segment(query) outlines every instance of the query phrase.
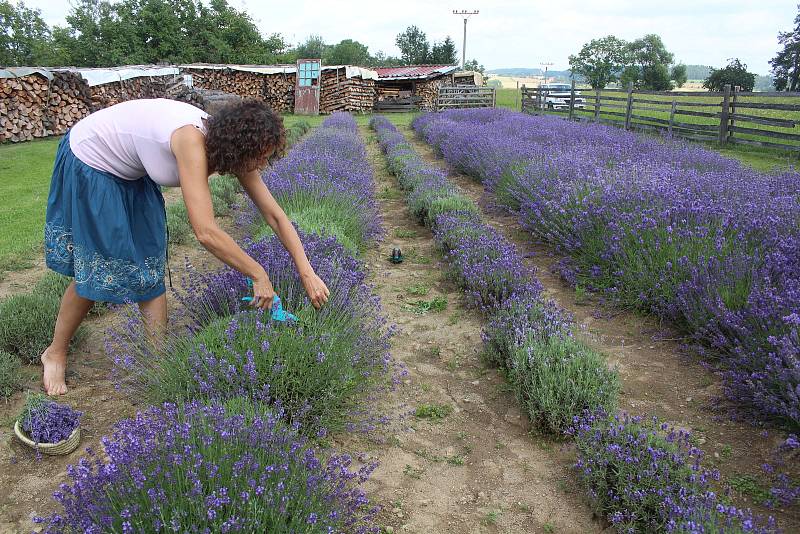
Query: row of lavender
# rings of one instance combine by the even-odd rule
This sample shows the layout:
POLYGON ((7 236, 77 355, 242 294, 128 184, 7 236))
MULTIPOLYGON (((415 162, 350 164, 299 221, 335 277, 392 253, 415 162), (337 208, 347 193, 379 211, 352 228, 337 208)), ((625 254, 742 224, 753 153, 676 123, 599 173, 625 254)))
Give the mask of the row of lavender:
POLYGON ((621 530, 634 532, 678 531, 705 532, 768 532, 772 527, 757 526, 750 513, 721 503, 709 486, 717 474, 700 467, 701 451, 693 447, 687 434, 674 431, 654 420, 606 415, 615 411, 619 385, 615 372, 607 368, 602 356, 575 338, 573 320, 552 302, 543 298, 541 285, 512 244, 480 219, 478 208, 453 185, 442 171, 426 165, 400 132, 383 117, 376 117, 370 122, 388 159, 389 168, 407 194, 410 209, 421 221, 430 226, 458 284, 463 287, 471 303, 491 318, 483 333, 487 358, 507 370, 517 395, 538 430, 562 435, 565 431, 575 437, 579 453, 578 472, 599 511, 606 516, 621 530))
MULTIPOLYGON (((204 275, 191 267, 179 297, 185 330, 156 346, 146 341, 138 316, 112 334, 108 343, 123 389, 152 407, 118 424, 112 437, 103 439, 104 456, 91 453, 68 471, 73 481, 55 495, 65 510, 44 520, 48 532, 372 532, 375 511, 360 487, 375 466, 369 463, 357 468, 352 457, 317 450, 314 446, 330 431, 371 427, 379 418, 364 408, 370 398, 394 382, 396 370, 388 354, 390 333, 378 299, 367 282, 363 264, 335 237, 303 230, 299 232, 313 267, 332 292, 328 303, 318 312, 312 309, 290 257, 275 236, 254 237, 244 244, 247 252, 266 269, 285 306, 298 316, 298 322, 281 323, 270 319, 269 312, 254 311, 241 301, 249 293, 245 277, 228 267, 204 275)), ((361 223, 357 228, 346 224, 341 229, 349 243, 364 242, 380 235, 381 229, 373 193, 372 174, 353 119, 348 115, 334 115, 263 177, 274 194, 301 215, 327 205, 349 205, 361 223)), ((263 233, 252 213, 242 218, 243 230, 251 235, 263 233)))
POLYGON ((577 286, 602 291, 620 304, 665 316, 693 337, 706 358, 720 363, 727 397, 761 420, 773 420, 794 431, 800 427, 800 173, 762 174, 716 153, 694 145, 643 136, 600 125, 580 125, 549 117, 535 117, 498 110, 482 111, 457 111, 423 117, 415 127, 454 167, 483 181, 499 204, 517 214, 522 225, 540 239, 555 245, 571 259, 562 265, 563 277, 577 286))

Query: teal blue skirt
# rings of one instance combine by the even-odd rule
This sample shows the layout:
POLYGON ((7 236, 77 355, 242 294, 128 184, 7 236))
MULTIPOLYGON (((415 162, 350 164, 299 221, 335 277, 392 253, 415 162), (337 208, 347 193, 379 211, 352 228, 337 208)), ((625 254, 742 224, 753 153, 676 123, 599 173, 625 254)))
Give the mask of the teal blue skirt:
POLYGON ((77 294, 89 300, 116 303, 148 301, 165 293, 164 276, 167 250, 166 221, 163 196, 158 185, 147 176, 134 180, 126 180, 93 168, 79 160, 70 149, 68 132, 61 141, 57 152, 47 207, 45 230, 45 254, 47 266, 54 271, 75 278, 77 294))

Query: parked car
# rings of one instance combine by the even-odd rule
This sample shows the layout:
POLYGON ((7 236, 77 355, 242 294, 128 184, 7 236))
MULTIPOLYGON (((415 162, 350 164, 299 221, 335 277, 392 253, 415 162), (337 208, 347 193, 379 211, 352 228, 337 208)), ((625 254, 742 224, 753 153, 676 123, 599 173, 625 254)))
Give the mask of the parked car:
MULTIPOLYGON (((544 107, 553 110, 564 110, 569 109, 569 104, 571 96, 571 85, 564 83, 551 83, 549 84, 543 84, 539 87, 543 91, 544 103, 544 107)), ((585 108, 586 103, 586 99, 582 97, 580 91, 575 90, 574 108, 579 109, 585 108)))

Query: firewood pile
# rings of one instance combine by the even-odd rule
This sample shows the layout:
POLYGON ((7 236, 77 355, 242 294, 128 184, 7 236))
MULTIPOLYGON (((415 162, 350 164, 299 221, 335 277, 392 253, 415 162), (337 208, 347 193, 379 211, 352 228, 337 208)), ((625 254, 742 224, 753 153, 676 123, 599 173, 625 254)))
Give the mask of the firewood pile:
POLYGON ((266 74, 240 71, 231 69, 218 69, 196 68, 187 67, 182 69, 186 74, 191 74, 194 86, 201 89, 220 91, 246 98, 255 98, 265 100, 272 109, 280 113, 292 112, 294 105, 294 90, 296 77, 294 73, 286 73, 266 74))
POLYGON ((429 111, 435 111, 438 97, 439 86, 452 85, 452 76, 444 76, 441 77, 417 83, 416 88, 416 96, 420 97, 420 108, 429 111))
POLYGON ((169 89, 182 83, 182 79, 174 76, 163 76, 147 77, 143 76, 130 79, 96 85, 90 88, 91 92, 91 97, 97 109, 104 108, 127 100, 149 98, 166 98, 169 89))
POLYGON ((87 84, 79 75, 68 72, 53 72, 53 80, 48 80, 45 76, 34 74, 17 78, 0 78, 0 142, 21 142, 43 137, 62 134, 79 120, 90 113, 94 109, 90 91, 87 84))
POLYGON ((372 110, 375 100, 376 93, 374 80, 365 80, 359 77, 346 78, 346 69, 343 67, 339 69, 327 69, 322 71, 322 84, 320 98, 320 113, 331 113, 335 111, 364 112, 372 110))
POLYGON ((203 89, 195 87, 189 87, 185 85, 181 85, 178 89, 172 91, 168 94, 169 98, 188 103, 205 111, 212 115, 223 106, 241 99, 239 95, 228 93, 222 91, 203 89))

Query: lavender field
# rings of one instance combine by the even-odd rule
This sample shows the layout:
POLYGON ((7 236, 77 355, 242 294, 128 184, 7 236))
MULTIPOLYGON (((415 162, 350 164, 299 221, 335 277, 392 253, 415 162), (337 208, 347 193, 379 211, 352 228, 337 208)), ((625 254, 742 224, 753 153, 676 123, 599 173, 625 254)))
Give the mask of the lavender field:
POLYGON ((484 183, 495 204, 515 214, 524 228, 539 240, 549 243, 565 256, 559 270, 565 280, 576 287, 596 291, 615 304, 665 317, 686 334, 703 358, 717 367, 723 378, 726 397, 755 422, 773 422, 793 431, 800 429, 800 189, 798 172, 760 173, 699 146, 629 133, 601 125, 577 125, 554 117, 535 117, 499 110, 449 112, 421 116, 413 126, 454 167, 484 183))

